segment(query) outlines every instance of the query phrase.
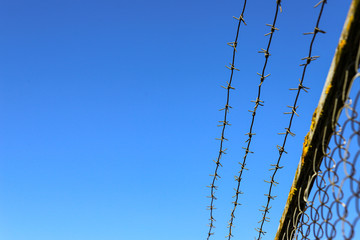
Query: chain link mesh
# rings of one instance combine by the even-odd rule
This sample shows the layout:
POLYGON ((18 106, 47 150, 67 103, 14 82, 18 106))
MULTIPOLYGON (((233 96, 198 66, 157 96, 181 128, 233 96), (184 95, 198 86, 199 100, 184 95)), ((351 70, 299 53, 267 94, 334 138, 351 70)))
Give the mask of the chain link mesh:
MULTIPOLYGON (((305 192, 310 190, 313 181, 313 189, 309 195, 305 194, 304 199, 306 203, 305 209, 293 217, 300 216, 297 227, 286 235, 288 239, 356 239, 355 230, 360 218, 360 126, 359 105, 360 91, 359 89, 353 101, 347 97, 339 122, 335 123, 333 117, 333 121, 336 127, 332 134, 331 141, 329 145, 324 142, 321 146, 327 146, 326 149, 316 149, 316 151, 322 151, 324 155, 322 162, 319 169, 314 166, 314 173, 308 182, 308 188, 305 192)), ((360 80, 359 64, 360 54, 360 45, 357 60, 354 64, 357 72, 351 81, 360 80)), ((359 232, 356 237, 359 238, 359 232)))

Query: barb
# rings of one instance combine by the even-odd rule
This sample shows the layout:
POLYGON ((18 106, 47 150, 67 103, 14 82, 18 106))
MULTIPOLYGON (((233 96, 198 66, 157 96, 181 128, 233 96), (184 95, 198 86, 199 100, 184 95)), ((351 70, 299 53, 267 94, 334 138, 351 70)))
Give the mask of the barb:
POLYGON ((235 88, 231 86, 233 78, 234 70, 240 70, 235 67, 235 60, 237 49, 236 49, 238 42, 238 38, 240 30, 241 24, 242 23, 246 24, 244 18, 245 9, 246 9, 247 0, 244 0, 242 11, 240 17, 234 17, 238 22, 237 30, 236 35, 234 42, 226 44, 233 48, 232 63, 230 63, 230 67, 226 66, 231 72, 230 76, 230 80, 228 81, 226 86, 221 86, 227 90, 227 94, 225 107, 219 110, 224 110, 224 117, 223 121, 219 121, 220 125, 217 126, 222 127, 221 138, 216 140, 220 140, 220 144, 218 156, 215 162, 216 166, 214 173, 215 174, 209 175, 213 177, 210 186, 207 186, 211 189, 209 198, 211 198, 210 206, 208 207, 210 211, 210 217, 209 230, 207 236, 207 240, 213 235, 212 229, 215 227, 214 224, 215 219, 213 215, 213 210, 215 209, 214 204, 214 200, 216 200, 215 191, 218 188, 215 185, 216 180, 221 177, 218 174, 218 170, 221 165, 220 161, 223 154, 225 154, 226 149, 223 149, 224 140, 228 140, 225 137, 225 130, 227 125, 230 125, 227 118, 228 117, 229 109, 232 107, 229 105, 230 101, 230 90, 235 90, 235 88))
POLYGON ((248 111, 252 113, 252 117, 249 132, 245 134, 249 136, 247 140, 246 139, 247 145, 245 149, 245 154, 242 163, 239 162, 241 168, 238 176, 235 176, 235 181, 237 182, 237 186, 235 190, 235 195, 232 197, 236 199, 233 202, 233 208, 231 212, 231 216, 228 225, 229 231, 226 237, 229 240, 233 237, 232 233, 234 225, 235 212, 237 207, 240 203, 238 202, 240 193, 241 195, 242 193, 240 190, 241 181, 243 172, 243 170, 248 170, 245 168, 246 164, 246 160, 249 153, 254 153, 250 149, 252 138, 255 134, 253 132, 253 128, 255 120, 256 113, 259 106, 263 106, 264 101, 260 100, 261 94, 261 87, 265 79, 271 75, 269 74, 265 74, 266 68, 270 54, 269 52, 273 37, 276 30, 280 30, 276 26, 276 22, 278 17, 278 13, 282 11, 281 4, 281 0, 276 0, 276 9, 273 20, 273 24, 265 24, 270 27, 270 32, 265 34, 265 36, 269 36, 268 44, 266 49, 262 49, 258 52, 264 54, 265 60, 261 74, 257 73, 260 77, 260 83, 258 87, 258 92, 256 100, 252 101, 255 105, 253 110, 248 111))
POLYGON ((296 135, 292 132, 291 133, 291 128, 294 116, 299 116, 296 111, 299 106, 297 105, 300 93, 303 89, 306 93, 308 88, 303 86, 304 81, 307 68, 310 63, 320 57, 318 56, 312 56, 313 46, 316 37, 318 33, 325 33, 325 31, 319 29, 319 24, 323 13, 324 7, 328 0, 323 0, 314 6, 316 7, 321 4, 321 8, 317 20, 316 25, 313 32, 304 34, 313 34, 313 36, 309 48, 308 56, 302 59, 306 63, 299 65, 303 67, 302 75, 298 87, 294 89, 289 90, 296 90, 297 92, 294 102, 292 106, 286 106, 292 110, 289 112, 285 112, 285 114, 291 114, 288 126, 285 130, 287 130, 283 133, 279 133, 280 135, 284 135, 284 139, 281 146, 277 146, 279 154, 278 160, 277 161, 274 168, 269 170, 274 170, 269 182, 270 184, 267 196, 267 202, 264 208, 262 215, 262 219, 259 222, 261 226, 257 229, 258 235, 257 239, 260 240, 262 235, 266 234, 263 230, 264 224, 269 221, 267 214, 269 213, 270 205, 270 201, 276 197, 272 195, 272 191, 276 184, 275 179, 276 174, 278 170, 283 167, 280 167, 280 162, 284 152, 286 154, 285 147, 286 143, 289 135, 294 136, 296 135))

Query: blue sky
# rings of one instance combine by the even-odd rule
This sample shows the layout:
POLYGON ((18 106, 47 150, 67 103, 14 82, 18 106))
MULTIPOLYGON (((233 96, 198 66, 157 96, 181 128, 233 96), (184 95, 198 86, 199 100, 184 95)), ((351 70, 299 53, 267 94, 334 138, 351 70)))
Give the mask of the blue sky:
MULTIPOLYGON (((152 1, 36 0, 32 1, 2 0, 0 7, 0 238, 8 240, 181 240, 205 239, 209 214, 207 210, 210 179, 219 143, 213 139, 220 136, 220 129, 215 126, 224 113, 218 111, 225 103, 226 92, 220 87, 229 79, 229 72, 225 67, 231 60, 231 48, 225 44, 234 40, 236 23, 232 17, 240 14, 243 1, 152 1)), ((237 210, 234 237, 253 238, 261 216, 258 210, 266 201, 264 194, 269 186, 262 181, 270 176, 269 165, 275 162, 277 154, 276 145, 282 142, 282 137, 276 134, 286 128, 289 116, 282 114, 293 101, 295 94, 286 89, 296 87, 301 74, 300 59, 306 56, 311 38, 301 34, 313 30, 319 9, 312 8, 318 1, 283 1, 283 10, 278 19, 279 32, 275 33, 267 72, 272 74, 263 85, 263 97, 266 105, 258 110, 252 150, 256 153, 248 158, 249 171, 245 172, 242 187, 241 205, 237 210)), ((261 71, 264 59, 257 51, 266 46, 268 28, 264 24, 272 22, 276 1, 248 1, 245 17, 248 26, 241 29, 236 66, 241 70, 235 74, 231 99, 230 126, 226 133, 228 153, 223 159, 215 216, 217 220, 215 238, 222 239, 227 233, 226 224, 229 218, 234 185, 233 177, 239 168, 237 163, 242 157, 251 115, 247 112, 256 96, 259 79, 256 73, 261 71)), ((298 135, 288 141, 288 154, 282 160, 284 167, 278 174, 279 185, 275 190, 276 199, 270 214, 271 220, 264 228, 268 233, 264 239, 270 239, 274 236, 301 152, 302 141, 309 128, 312 113, 317 104, 351 0, 328 0, 320 26, 328 33, 317 37, 313 53, 321 57, 310 65, 304 84, 312 89, 299 97, 299 117, 295 119, 293 131, 298 135)))

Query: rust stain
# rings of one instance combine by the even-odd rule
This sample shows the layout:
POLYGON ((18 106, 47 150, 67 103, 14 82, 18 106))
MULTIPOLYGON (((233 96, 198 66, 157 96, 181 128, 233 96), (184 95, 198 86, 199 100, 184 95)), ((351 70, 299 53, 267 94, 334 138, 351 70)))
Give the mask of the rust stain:
POLYGON ((293 187, 292 187, 289 194, 290 196, 294 196, 297 190, 297 188, 293 187))
POLYGON ((310 130, 313 131, 315 126, 317 114, 317 108, 316 108, 313 114, 311 122, 310 130))
POLYGON ((354 15, 352 15, 354 14, 350 15, 347 23, 346 30, 347 31, 349 31, 351 25, 354 19, 354 15))
POLYGON ((310 146, 309 141, 309 136, 310 132, 307 132, 309 133, 305 136, 303 144, 303 150, 301 158, 301 165, 303 166, 305 160, 305 156, 306 156, 310 146))
POLYGON ((343 48, 345 46, 346 42, 346 40, 344 39, 342 39, 339 44, 339 48, 343 48))
MULTIPOLYGON (((327 95, 332 87, 332 84, 330 83, 327 87, 325 91, 325 95, 326 93, 327 95)), ((343 39, 342 41, 344 41, 343 39)), ((341 44, 341 43, 340 42, 340 44, 341 44)))
POLYGON ((303 149, 301 159, 301 165, 303 166, 305 160, 305 156, 306 156, 310 147, 311 147, 309 139, 310 133, 314 131, 315 124, 316 122, 316 118, 318 114, 317 109, 318 108, 316 108, 313 114, 311 123, 310 130, 307 134, 304 139, 303 145, 303 149))

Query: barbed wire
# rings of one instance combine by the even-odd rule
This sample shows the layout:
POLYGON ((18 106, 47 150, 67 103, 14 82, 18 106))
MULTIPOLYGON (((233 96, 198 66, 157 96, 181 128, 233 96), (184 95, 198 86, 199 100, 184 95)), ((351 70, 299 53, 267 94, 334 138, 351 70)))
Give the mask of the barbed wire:
POLYGON ((288 106, 291 110, 290 112, 286 112, 283 114, 291 114, 288 126, 285 130, 287 130, 283 133, 278 133, 284 136, 283 144, 275 146, 278 148, 279 155, 278 159, 276 163, 271 165, 272 168, 268 171, 274 171, 269 181, 266 180, 264 181, 270 184, 269 189, 267 194, 263 194, 267 197, 266 205, 260 210, 262 213, 262 218, 259 222, 261 227, 255 229, 258 233, 257 240, 260 240, 262 235, 265 235, 266 232, 263 231, 264 224, 270 220, 267 216, 271 207, 270 206, 270 201, 275 199, 277 197, 275 195, 271 195, 273 188, 279 183, 275 181, 275 176, 279 169, 284 167, 279 165, 284 152, 286 154, 285 147, 289 135, 294 137, 295 135, 291 130, 293 120, 295 115, 299 116, 296 111, 299 107, 298 102, 300 94, 302 90, 306 92, 309 88, 303 85, 307 68, 310 63, 320 57, 318 56, 312 56, 313 46, 316 37, 318 33, 325 33, 325 31, 319 29, 320 20, 322 16, 325 4, 327 3, 327 0, 322 0, 313 7, 315 8, 321 5, 321 8, 317 18, 316 25, 313 32, 305 33, 303 34, 306 35, 312 34, 313 36, 309 47, 308 56, 300 60, 305 60, 306 63, 299 65, 303 67, 302 75, 297 88, 293 88, 289 89, 297 91, 297 93, 294 102, 292 106, 288 106))
MULTIPOLYGON (((341 101, 345 102, 345 106, 332 116, 333 131, 331 132, 332 138, 330 145, 325 142, 325 136, 328 128, 324 128, 324 135, 322 145, 322 149, 316 149, 316 152, 322 152, 324 156, 320 167, 315 166, 314 160, 313 173, 309 178, 307 186, 305 190, 304 199, 306 203, 305 207, 298 206, 299 212, 293 217, 298 221, 294 221, 293 230, 286 233, 287 239, 319 239, 323 238, 330 239, 334 239, 341 228, 342 239, 353 239, 355 235, 355 228, 360 218, 360 171, 356 171, 359 165, 358 159, 360 155, 360 130, 359 107, 360 89, 356 95, 353 105, 351 99, 347 97, 347 93, 343 91, 341 101), (345 120, 341 125, 335 121, 337 120, 344 107, 343 115, 345 120), (315 185, 315 190, 310 194, 313 182, 315 185), (350 153, 355 149, 355 154, 350 153), (355 146, 351 145, 355 141, 355 146)), ((351 83, 360 77, 360 46, 359 44, 356 60, 352 67, 355 67, 355 74, 351 80, 348 79, 349 71, 345 72, 345 83, 351 83)), ((334 104, 334 109, 336 109, 338 104, 334 104)))
POLYGON ((258 87, 258 92, 256 100, 252 101, 255 105, 253 110, 249 110, 252 114, 252 118, 249 130, 249 132, 245 134, 248 135, 247 143, 247 147, 242 149, 245 149, 245 154, 243 158, 243 163, 239 162, 241 169, 238 176, 235 176, 235 181, 237 182, 237 186, 235 190, 235 195, 232 197, 236 199, 232 203, 234 204, 233 208, 231 212, 231 216, 228 225, 229 230, 226 238, 230 240, 233 236, 232 232, 234 224, 235 213, 237 206, 241 204, 238 202, 239 194, 243 194, 240 190, 241 181, 243 172, 243 170, 248 170, 245 168, 246 164, 246 160, 249 153, 254 153, 250 149, 252 138, 255 133, 253 133, 253 128, 255 120, 256 113, 259 106, 263 106, 264 101, 260 100, 261 94, 261 87, 265 79, 271 75, 269 74, 265 75, 267 65, 270 54, 269 52, 275 30, 280 30, 276 26, 276 22, 278 17, 278 13, 282 11, 281 4, 281 0, 276 0, 276 9, 273 20, 273 24, 265 24, 271 28, 269 33, 265 34, 265 36, 269 36, 268 44, 266 49, 262 49, 258 53, 263 53, 265 57, 265 61, 262 70, 261 74, 257 73, 260 77, 260 83, 258 87))
POLYGON ((237 31, 234 42, 232 42, 226 44, 233 48, 232 63, 230 63, 230 67, 226 66, 231 72, 229 81, 227 82, 227 86, 221 86, 227 90, 227 94, 225 107, 219 110, 224 110, 224 117, 223 121, 219 121, 220 125, 217 126, 222 127, 221 136, 222 137, 216 140, 220 140, 220 144, 218 156, 215 162, 216 166, 215 170, 213 175, 209 175, 213 177, 211 184, 208 186, 211 190, 210 196, 207 196, 212 199, 209 207, 210 213, 210 218, 209 229, 207 239, 208 240, 210 239, 211 235, 213 235, 212 229, 215 227, 214 224, 215 219, 213 215, 213 210, 215 209, 214 204, 214 200, 216 200, 215 194, 215 190, 217 190, 217 186, 215 186, 215 182, 219 177, 218 170, 221 165, 220 161, 223 154, 226 154, 226 149, 223 149, 224 140, 229 140, 225 138, 225 130, 227 125, 230 125, 228 119, 227 120, 229 109, 232 107, 229 105, 230 101, 230 90, 235 90, 235 88, 231 86, 233 78, 234 70, 240 71, 235 66, 235 60, 236 56, 239 32, 240 32, 241 23, 244 23, 246 25, 244 18, 245 9, 246 9, 247 0, 244 0, 242 11, 239 17, 232 17, 238 21, 237 31))

